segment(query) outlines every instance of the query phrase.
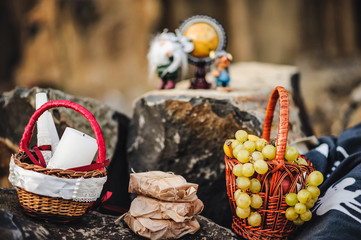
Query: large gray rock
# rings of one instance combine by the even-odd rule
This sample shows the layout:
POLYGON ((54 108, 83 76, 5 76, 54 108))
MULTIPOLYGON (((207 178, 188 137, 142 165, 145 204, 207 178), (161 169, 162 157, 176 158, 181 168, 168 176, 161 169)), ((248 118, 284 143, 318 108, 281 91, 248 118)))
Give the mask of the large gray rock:
MULTIPOLYGON (((304 85, 304 81, 303 76, 300 75, 300 70, 297 66, 265 63, 259 62, 238 62, 230 64, 229 68, 229 72, 231 80, 230 82, 230 86, 234 91, 239 92, 241 91, 255 94, 255 96, 264 95, 268 95, 276 86, 282 86, 288 91, 292 92, 291 97, 297 107, 297 111, 292 113, 300 115, 298 117, 301 122, 301 128, 303 133, 308 136, 314 135, 313 127, 310 122, 309 115, 306 109, 301 92, 301 85, 304 85)), ((186 80, 177 84, 176 89, 188 89, 190 86, 190 82, 186 80)), ((213 77, 210 71, 206 77, 209 83, 212 83, 214 88, 213 77)), ((305 95, 307 97, 310 91, 308 90, 305 95)))
MULTIPOLYGON (((103 214, 93 211, 84 215, 80 219, 73 223, 65 224, 56 224, 39 220, 25 216, 22 212, 17 197, 15 188, 0 188, 0 238, 9 240, 36 239, 77 239, 81 240, 90 239, 131 239, 138 240, 145 239, 135 234, 134 234, 122 220, 116 221, 118 217, 103 214)), ((223 239, 232 239, 236 240, 237 236, 230 230, 220 226, 205 217, 199 216, 197 218, 201 226, 200 230, 193 235, 187 235, 182 237, 183 240, 223 239)))
POLYGON ((325 136, 339 136, 343 131, 360 123, 361 112, 360 108, 361 104, 360 98, 361 90, 361 58, 355 54, 355 56, 343 57, 335 59, 325 58, 314 58, 309 61, 301 61, 300 67, 302 71, 302 78, 301 84, 304 94, 304 101, 314 128, 315 135, 318 137, 325 136))
MULTIPOLYGON (((134 114, 131 121, 128 139, 128 155, 129 167, 138 172, 154 170, 170 171, 183 176, 190 182, 199 184, 198 196, 204 203, 205 207, 202 214, 207 217, 224 226, 230 226, 231 220, 231 213, 226 193, 223 145, 224 141, 229 138, 234 138, 234 133, 239 129, 244 129, 248 132, 261 136, 265 114, 265 109, 272 89, 253 91, 234 91, 227 93, 214 90, 171 90, 153 91, 143 96, 135 103, 134 114)), ((290 117, 289 140, 295 140, 305 135, 301 128, 301 122, 298 114, 300 110, 292 102, 292 91, 290 91, 290 117)), ((278 115, 276 111, 273 130, 273 136, 275 138, 278 124, 278 115)))

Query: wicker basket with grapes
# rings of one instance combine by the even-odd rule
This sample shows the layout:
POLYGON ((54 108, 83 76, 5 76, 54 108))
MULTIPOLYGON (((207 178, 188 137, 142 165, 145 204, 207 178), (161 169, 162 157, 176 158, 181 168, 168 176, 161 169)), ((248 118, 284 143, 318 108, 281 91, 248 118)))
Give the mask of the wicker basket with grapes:
POLYGON ((232 229, 237 233, 247 239, 287 239, 296 228, 312 218, 311 209, 317 200, 320 193, 318 187, 323 181, 323 174, 315 170, 310 162, 306 160, 304 156, 300 155, 295 147, 287 145, 289 113, 289 101, 287 91, 282 87, 276 87, 270 97, 267 108, 262 138, 249 134, 243 130, 238 130, 235 134, 235 139, 229 139, 224 143, 227 192, 233 215, 232 229), (279 99, 280 113, 276 144, 270 143, 270 135, 274 112, 279 99))

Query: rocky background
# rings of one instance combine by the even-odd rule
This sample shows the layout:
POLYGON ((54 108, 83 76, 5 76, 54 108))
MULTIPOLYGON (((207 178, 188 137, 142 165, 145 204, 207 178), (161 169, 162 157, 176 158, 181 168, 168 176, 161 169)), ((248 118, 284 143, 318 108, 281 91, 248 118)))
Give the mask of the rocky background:
MULTIPOLYGON (((337 135, 343 130, 359 122, 361 111, 361 62, 359 54, 361 40, 359 11, 360 3, 356 0, 334 1, 246 1, 227 0, 223 1, 119 0, 59 0, 6 0, 0 2, 0 33, 0 74, 0 187, 11 187, 7 179, 9 158, 17 149, 24 128, 34 109, 34 94, 38 91, 46 91, 50 99, 67 99, 83 105, 93 113, 101 126, 106 141, 107 157, 112 159, 109 169, 109 179, 103 190, 114 192, 108 203, 125 210, 129 206, 131 199, 127 192, 128 179, 130 171, 164 170, 183 175, 187 180, 199 184, 199 197, 204 201, 205 209, 200 217, 203 226, 217 227, 217 231, 231 238, 232 234, 218 225, 229 227, 231 218, 226 194, 222 146, 225 139, 232 137, 236 129, 244 129, 257 135, 261 134, 266 105, 270 93, 276 85, 282 85, 289 91, 291 103, 289 142, 307 136, 337 135), (212 90, 188 90, 189 80, 179 81, 175 90, 163 91, 153 91, 158 84, 158 79, 148 79, 146 56, 150 39, 156 33, 168 27, 172 32, 185 19, 196 14, 207 14, 218 19, 228 34, 227 50, 235 57, 230 69, 233 91, 229 93, 223 93, 212 90)), ((28 231, 28 226, 41 227, 38 238, 54 234, 58 229, 52 225, 43 225, 25 217, 18 209, 14 188, 0 189, 4 195, 1 216, 7 226, 23 236, 33 236, 34 231, 28 231)), ((92 135, 91 130, 85 119, 70 110, 55 108, 52 112, 59 132, 68 125, 92 135)), ((84 235, 85 239, 98 236, 89 225, 83 225, 69 228, 73 237, 85 230, 96 235, 84 235)), ((104 222, 114 224, 115 216, 93 214, 85 220, 101 218, 103 222, 96 227, 107 231, 104 222)), ((206 228, 193 239, 207 238, 213 233, 206 228)), ((130 232, 124 225, 116 225, 112 230, 130 232)), ((277 130, 277 118, 274 118, 273 137, 277 130)), ((103 213, 115 213, 106 209, 98 209, 103 213)), ((193 76, 192 67, 187 77, 193 76)))
MULTIPOLYGON (((300 69, 301 78, 300 87, 305 97, 305 103, 317 136, 328 135, 338 135, 344 128, 357 122, 359 117, 350 113, 357 109, 357 91, 353 92, 360 84, 361 69, 360 64, 361 29, 360 4, 357 0, 286 1, 282 0, 269 1, 233 0, 220 1, 214 0, 187 0, 183 1, 161 0, 74 0, 5 0, 0 3, 0 61, 0 92, 12 90, 15 86, 30 88, 34 86, 51 87, 74 95, 96 98, 130 117, 134 100, 147 91, 155 89, 160 80, 148 78, 146 55, 151 37, 165 27, 172 31, 179 26, 182 20, 197 14, 207 14, 217 19, 225 29, 228 37, 227 51, 231 52, 234 57, 234 63, 255 61, 268 63, 294 65, 300 69)), ((188 74, 193 75, 192 69, 188 74)))

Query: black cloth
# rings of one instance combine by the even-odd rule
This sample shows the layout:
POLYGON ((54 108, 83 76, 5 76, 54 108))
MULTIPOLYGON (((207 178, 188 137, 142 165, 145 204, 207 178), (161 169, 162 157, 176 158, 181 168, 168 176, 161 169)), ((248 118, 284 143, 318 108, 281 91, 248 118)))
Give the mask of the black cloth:
POLYGON ((347 130, 340 134, 339 138, 331 137, 320 137, 318 146, 307 153, 306 156, 313 164, 316 169, 322 172, 325 178, 324 182, 319 186, 321 193, 318 201, 312 209, 313 216, 311 221, 307 222, 298 229, 292 238, 297 240, 306 239, 308 240, 313 239, 361 239, 361 123, 347 130))
POLYGON ((129 181, 129 177, 127 161, 126 154, 126 137, 128 134, 129 119, 126 116, 118 114, 114 114, 113 118, 118 120, 118 134, 116 148, 111 160, 110 164, 107 168, 107 181, 104 185, 101 196, 98 200, 97 204, 101 205, 96 209, 102 213, 114 215, 121 215, 129 210, 130 204, 130 196, 128 192, 129 181), (111 192, 111 197, 104 202, 101 202, 102 198, 108 193, 106 192, 111 192))

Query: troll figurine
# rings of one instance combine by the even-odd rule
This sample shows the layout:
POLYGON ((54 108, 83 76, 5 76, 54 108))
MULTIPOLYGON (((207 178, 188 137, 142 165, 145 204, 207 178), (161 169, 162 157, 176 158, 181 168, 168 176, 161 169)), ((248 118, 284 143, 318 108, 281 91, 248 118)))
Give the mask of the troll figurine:
POLYGON ((214 52, 214 51, 210 52, 210 58, 214 60, 215 69, 211 72, 214 77, 215 82, 217 90, 229 91, 232 89, 229 87, 230 79, 229 72, 228 68, 232 60, 232 55, 223 50, 219 51, 214 52))
POLYGON ((193 50, 194 46, 192 42, 187 38, 180 34, 180 33, 177 29, 175 34, 168 32, 166 28, 162 33, 157 35, 152 41, 147 57, 148 57, 150 75, 156 72, 158 76, 162 81, 158 89, 171 89, 175 88, 176 82, 179 76, 179 71, 180 73, 182 67, 182 76, 187 72, 188 63, 187 54, 193 50))

